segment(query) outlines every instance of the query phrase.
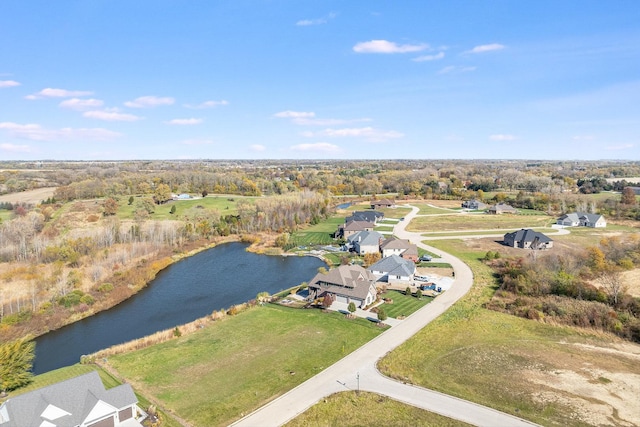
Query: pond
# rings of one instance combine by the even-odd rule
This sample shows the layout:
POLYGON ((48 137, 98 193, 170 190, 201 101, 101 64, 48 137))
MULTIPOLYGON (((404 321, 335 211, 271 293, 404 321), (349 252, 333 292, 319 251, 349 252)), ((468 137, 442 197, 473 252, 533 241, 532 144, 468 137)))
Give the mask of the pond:
POLYGON ((272 294, 310 280, 317 272, 318 268, 325 265, 320 259, 313 257, 288 257, 259 255, 244 251, 248 245, 240 243, 229 243, 204 251, 180 261, 161 271, 153 281, 136 295, 108 310, 46 334, 36 339, 36 355, 33 367, 34 375, 80 362, 81 355, 89 354, 116 344, 122 343, 189 322, 225 308, 254 299, 259 292, 265 291, 272 294))

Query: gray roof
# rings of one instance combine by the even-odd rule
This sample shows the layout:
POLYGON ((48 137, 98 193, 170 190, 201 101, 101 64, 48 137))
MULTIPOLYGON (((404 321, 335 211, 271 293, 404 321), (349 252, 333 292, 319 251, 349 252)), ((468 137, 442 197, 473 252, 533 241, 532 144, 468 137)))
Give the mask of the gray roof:
POLYGON ((406 250, 416 245, 411 244, 408 239, 400 239, 396 237, 392 236, 383 241, 381 245, 381 249, 402 249, 406 250))
POLYGON ((505 234, 504 238, 512 238, 516 242, 532 242, 537 239, 539 242, 544 243, 550 242, 553 240, 542 233, 535 231, 531 229, 522 229, 515 232, 505 234))
POLYGON ((379 245, 381 240, 384 238, 382 234, 378 232, 374 231, 360 231, 348 237, 347 240, 351 243, 358 242, 362 246, 368 246, 379 245))
POLYGON ((369 292, 370 288, 376 281, 375 276, 369 271, 358 265, 342 265, 342 266, 332 269, 325 273, 317 273, 308 285, 311 288, 318 289, 363 300, 365 300, 369 292))
POLYGON ((369 271, 380 271, 388 274, 407 277, 415 273, 416 268, 414 263, 395 254, 394 254, 379 261, 369 267, 369 271))
POLYGON ((130 385, 126 383, 106 391, 97 371, 92 372, 8 399, 2 406, 7 410, 9 418, 8 422, 0 423, 0 427, 15 427, 40 426, 45 419, 41 415, 50 404, 70 414, 48 421, 57 427, 72 427, 77 426, 84 421, 96 404, 100 400, 119 409, 130 406, 137 403, 137 399, 130 385))
POLYGON ((384 214, 381 212, 373 210, 369 211, 354 211, 351 216, 346 218, 344 222, 348 222, 350 220, 357 220, 362 221, 375 222, 379 219, 384 218, 384 214))
POLYGON ((561 220, 568 219, 573 222, 579 222, 584 221, 592 223, 596 223, 600 219, 601 219, 603 215, 580 212, 575 212, 563 215, 558 219, 561 220))

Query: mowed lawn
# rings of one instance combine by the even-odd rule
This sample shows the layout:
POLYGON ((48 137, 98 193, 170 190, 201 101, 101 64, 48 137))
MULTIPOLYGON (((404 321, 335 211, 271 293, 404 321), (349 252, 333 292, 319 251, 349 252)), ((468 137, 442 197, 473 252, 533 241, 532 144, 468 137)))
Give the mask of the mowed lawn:
MULTIPOLYGON (((175 219, 180 219, 189 209, 201 206, 205 209, 214 209, 219 211, 220 215, 233 215, 237 213, 236 207, 239 200, 243 200, 253 202, 257 197, 231 196, 224 196, 210 195, 204 198, 171 201, 161 205, 156 205, 154 213, 150 214, 150 219, 158 220, 175 219), (176 208, 175 214, 169 214, 174 205, 176 208)), ((136 207, 136 203, 143 197, 134 195, 134 201, 132 205, 128 205, 128 197, 122 197, 119 201, 118 217, 122 219, 133 219, 136 207)), ((149 195, 145 197, 153 197, 149 195)))
POLYGON ((542 227, 548 227, 556 221, 556 218, 545 215, 516 215, 464 214, 457 214, 434 216, 415 217, 408 226, 406 230, 414 232, 436 232, 449 231, 511 229, 542 227))
POLYGON ((208 427, 228 424, 308 379, 381 333, 381 329, 363 319, 350 320, 337 312, 326 313, 313 309, 295 309, 274 305, 265 305, 213 323, 190 335, 127 354, 112 357, 108 360, 137 390, 160 401, 162 405, 196 426, 208 427))
POLYGON ((422 296, 420 300, 414 296, 406 295, 402 292, 392 290, 380 296, 384 298, 389 298, 393 300, 393 303, 385 303, 381 306, 384 310, 388 317, 396 318, 399 316, 408 316, 421 308, 433 300, 433 297, 422 296))
POLYGON ((459 427, 470 426, 468 424, 458 421, 372 393, 366 392, 344 392, 329 396, 320 403, 311 408, 284 426, 289 427, 328 426, 354 427, 367 425, 376 426, 400 426, 413 427, 417 426, 440 427, 459 427))

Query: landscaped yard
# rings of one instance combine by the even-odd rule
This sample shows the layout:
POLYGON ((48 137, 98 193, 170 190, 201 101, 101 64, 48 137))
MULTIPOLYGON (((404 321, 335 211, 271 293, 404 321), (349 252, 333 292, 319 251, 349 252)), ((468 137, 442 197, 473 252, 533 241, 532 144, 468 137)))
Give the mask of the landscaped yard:
POLYGON ((413 427, 417 426, 440 427, 463 427, 469 425, 464 423, 372 393, 366 392, 343 392, 328 397, 285 425, 286 427, 326 426, 356 427, 365 425, 386 426, 402 426, 413 427))
POLYGON ((423 296, 420 300, 414 296, 405 295, 403 292, 393 290, 381 295, 381 298, 390 298, 394 301, 392 304, 386 303, 382 305, 387 316, 395 318, 399 316, 408 316, 421 308, 433 300, 432 297, 423 296))
POLYGON ((293 309, 276 305, 258 307, 214 323, 192 334, 161 344, 127 354, 110 357, 109 362, 141 392, 156 399, 195 426, 207 427, 228 424, 311 377, 382 332, 380 328, 364 319, 348 319, 336 312, 326 313, 313 309, 293 309))

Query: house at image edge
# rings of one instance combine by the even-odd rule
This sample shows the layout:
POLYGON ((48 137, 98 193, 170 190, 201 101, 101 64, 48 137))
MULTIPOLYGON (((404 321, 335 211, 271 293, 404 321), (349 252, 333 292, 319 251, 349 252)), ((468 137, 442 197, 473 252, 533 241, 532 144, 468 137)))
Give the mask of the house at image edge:
POLYGON ((147 415, 137 405, 137 399, 130 385, 125 384, 106 390, 97 372, 94 371, 83 375, 23 394, 10 398, 0 405, 0 427, 142 427, 141 423, 147 415))
POLYGON ((343 265, 330 270, 325 273, 318 273, 309 283, 308 287, 309 291, 309 295, 312 299, 323 298, 328 294, 335 298, 335 301, 347 303, 354 302, 357 307, 364 307, 375 301, 377 296, 377 291, 375 286, 376 278, 371 272, 358 265, 343 265))

